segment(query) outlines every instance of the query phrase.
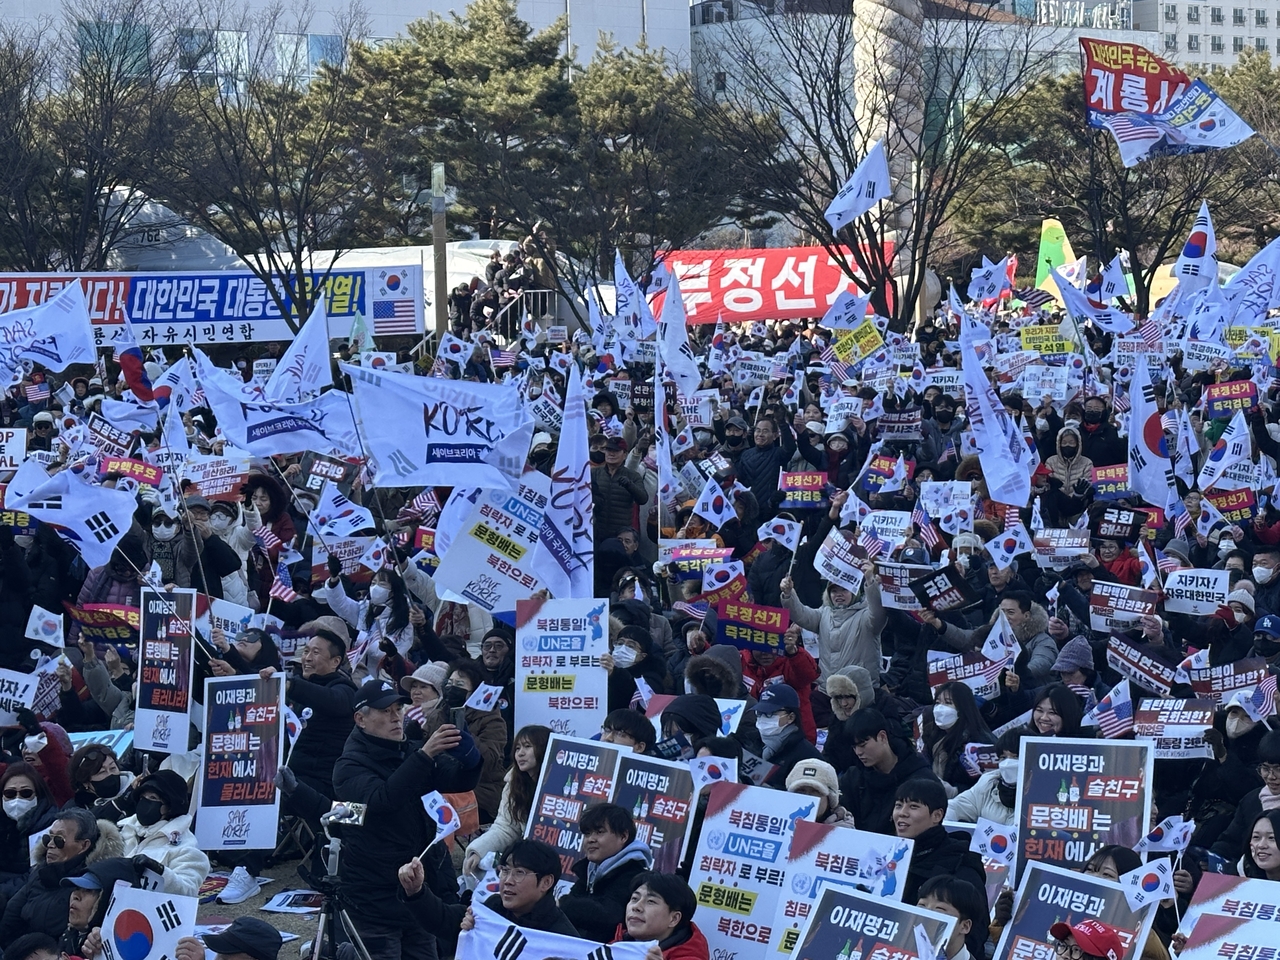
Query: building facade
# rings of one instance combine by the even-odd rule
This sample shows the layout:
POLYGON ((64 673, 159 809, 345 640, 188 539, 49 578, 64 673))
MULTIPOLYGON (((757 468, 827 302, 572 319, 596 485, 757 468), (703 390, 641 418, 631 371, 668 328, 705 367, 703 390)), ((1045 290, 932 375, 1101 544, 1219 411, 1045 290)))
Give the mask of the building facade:
POLYGON ((1212 68, 1230 68, 1245 50, 1264 52, 1274 57, 1280 56, 1280 7, 1260 0, 1218 0, 1204 3, 1168 0, 1133 0, 1134 27, 1157 32, 1160 38, 1159 46, 1151 48, 1166 59, 1183 67, 1190 73, 1208 73, 1212 68))

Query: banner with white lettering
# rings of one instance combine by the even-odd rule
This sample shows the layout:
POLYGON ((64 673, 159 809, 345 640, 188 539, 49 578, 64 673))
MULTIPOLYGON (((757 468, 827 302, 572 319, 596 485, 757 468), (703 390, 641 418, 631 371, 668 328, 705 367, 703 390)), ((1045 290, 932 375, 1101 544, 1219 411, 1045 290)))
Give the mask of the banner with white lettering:
POLYGON ((1077 868, 1103 845, 1115 843, 1130 848, 1147 833, 1150 821, 1154 749, 1149 741, 1107 741, 1034 737, 1021 740, 1016 801, 1018 836, 1016 874, 1018 878, 1029 861, 1077 868))
POLYGON ((1164 590, 1165 595, 1164 606, 1166 612, 1205 616, 1212 615, 1221 606, 1226 606, 1229 589, 1230 570, 1190 569, 1169 572, 1165 577, 1164 590))
POLYGON ((176 589, 166 593, 143 587, 141 594, 141 616, 138 696, 135 717, 135 745, 138 749, 164 753, 184 753, 188 747, 188 732, 194 653, 193 623, 196 591, 192 589, 176 589))
POLYGON ((841 958, 869 960, 909 959, 944 956, 943 950, 957 921, 948 915, 861 893, 837 888, 824 881, 817 904, 799 938, 795 958, 841 958))
POLYGON ((205 850, 236 849, 272 849, 276 846, 280 801, 274 781, 284 756, 284 678, 278 674, 267 679, 255 675, 206 678, 204 692, 204 720, 195 832, 198 845, 205 850))
POLYGON ((1134 717, 1134 738, 1150 740, 1155 746, 1155 759, 1196 759, 1213 757, 1213 749, 1203 736, 1212 727, 1216 705, 1211 699, 1142 699, 1134 717))
POLYGON ((1157 592, 1130 585, 1094 580, 1090 598, 1090 628, 1095 631, 1108 632, 1114 629, 1124 630, 1132 628, 1142 616, 1155 616, 1159 596, 1157 592))
POLYGON ((12 726, 18 723, 16 716, 18 710, 31 707, 35 697, 39 679, 36 674, 24 673, 8 669, 0 669, 0 726, 12 726))
POLYGON ((609 601, 590 599, 517 600, 515 730, 534 723, 546 726, 559 735, 589 738, 598 732, 608 711, 607 700, 608 674, 600 664, 600 656, 609 652, 609 601))
POLYGON ((1155 910, 1144 909, 1137 913, 1130 908, 1121 883, 1049 864, 1032 862, 1022 875, 1016 896, 1013 917, 1004 928, 995 955, 999 957, 1037 958, 1054 956, 1054 943, 1048 931, 1057 921, 1072 924, 1091 917, 1116 928, 1125 952, 1115 960, 1138 960, 1142 955, 1155 915, 1155 910))

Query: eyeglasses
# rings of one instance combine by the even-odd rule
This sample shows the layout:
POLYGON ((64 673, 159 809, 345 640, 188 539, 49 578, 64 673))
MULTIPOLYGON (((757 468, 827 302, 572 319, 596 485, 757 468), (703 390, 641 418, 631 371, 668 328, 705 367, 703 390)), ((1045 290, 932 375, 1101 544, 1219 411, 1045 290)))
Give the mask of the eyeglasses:
POLYGON ((1068 960, 1083 960, 1087 955, 1082 948, 1077 945, 1070 945, 1062 941, 1058 941, 1054 945, 1055 956, 1065 958, 1068 960))
POLYGON ((482 652, 497 652, 505 649, 508 645, 504 642, 498 641, 491 641, 489 642, 482 643, 481 648, 482 652))
POLYGON ((31 788, 12 788, 3 790, 3 798, 9 800, 21 798, 22 799, 31 799, 35 797, 35 791, 31 788))
POLYGON ((67 842, 66 838, 60 835, 45 834, 41 839, 44 846, 47 847, 51 845, 59 849, 63 849, 67 842))
POLYGON ((1257 767, 1257 773, 1261 778, 1266 779, 1280 777, 1280 764, 1260 763, 1257 767))
POLYGON ((498 874, 501 879, 508 879, 516 883, 522 882, 529 877, 534 875, 533 872, 524 868, 514 867, 504 865, 498 868, 498 874))

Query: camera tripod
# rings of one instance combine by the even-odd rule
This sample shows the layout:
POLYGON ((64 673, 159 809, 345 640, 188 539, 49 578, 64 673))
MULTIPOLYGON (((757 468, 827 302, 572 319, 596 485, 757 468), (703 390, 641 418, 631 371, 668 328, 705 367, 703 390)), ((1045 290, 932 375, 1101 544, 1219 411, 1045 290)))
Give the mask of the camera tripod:
MULTIPOLYGON (((330 823, 357 822, 349 817, 347 806, 340 805, 320 818, 327 839, 324 877, 316 879, 315 885, 323 898, 315 934, 309 955, 309 960, 372 960, 348 913, 340 884, 340 868, 341 840, 333 836, 330 830, 330 823), (340 942, 339 931, 346 935, 340 942)), ((363 809, 358 820, 363 821, 363 809)))

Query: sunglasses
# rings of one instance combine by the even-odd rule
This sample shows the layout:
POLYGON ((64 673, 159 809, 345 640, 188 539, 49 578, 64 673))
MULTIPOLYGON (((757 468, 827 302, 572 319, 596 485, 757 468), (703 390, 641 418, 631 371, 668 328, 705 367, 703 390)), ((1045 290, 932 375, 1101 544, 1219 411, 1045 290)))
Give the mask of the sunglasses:
POLYGON ((59 849, 63 849, 67 842, 66 838, 60 835, 45 834, 41 839, 44 846, 47 847, 51 845, 59 849))
POLYGON ((14 788, 3 790, 3 798, 11 800, 20 798, 23 799, 31 799, 35 797, 35 791, 31 788, 14 788))

